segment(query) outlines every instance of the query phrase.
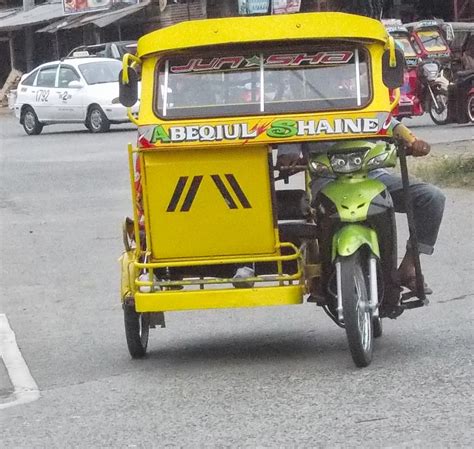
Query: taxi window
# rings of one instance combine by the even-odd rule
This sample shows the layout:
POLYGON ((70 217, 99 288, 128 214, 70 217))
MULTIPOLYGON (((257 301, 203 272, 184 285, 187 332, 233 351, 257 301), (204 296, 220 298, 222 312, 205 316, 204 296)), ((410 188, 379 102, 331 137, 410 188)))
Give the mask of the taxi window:
POLYGON ((210 117, 273 114, 293 112, 307 112, 328 110, 355 109, 364 107, 370 101, 370 70, 368 56, 365 50, 352 47, 340 48, 316 48, 309 50, 282 53, 281 49, 262 53, 236 53, 223 56, 191 55, 185 57, 165 59, 159 66, 157 89, 155 93, 155 108, 158 115, 165 118, 210 117))
POLYGON ((33 72, 24 79, 21 84, 27 86, 32 86, 34 83, 38 70, 36 70, 33 72))
POLYGON ((71 67, 67 66, 61 66, 59 70, 58 85, 58 87, 63 88, 69 87, 68 86, 71 81, 80 81, 80 78, 76 71, 71 67))
POLYGON ((423 45, 427 51, 446 51, 447 47, 444 41, 439 32, 435 30, 429 31, 420 31, 417 33, 423 44, 423 45))
POLYGON ((412 57, 416 56, 416 53, 408 37, 404 36, 399 36, 395 37, 397 43, 400 44, 402 49, 403 49, 405 57, 412 57))
POLYGON ((55 86, 55 82, 57 69, 58 65, 53 65, 55 66, 49 66, 44 68, 40 70, 36 81, 36 86, 41 87, 53 87, 55 86))

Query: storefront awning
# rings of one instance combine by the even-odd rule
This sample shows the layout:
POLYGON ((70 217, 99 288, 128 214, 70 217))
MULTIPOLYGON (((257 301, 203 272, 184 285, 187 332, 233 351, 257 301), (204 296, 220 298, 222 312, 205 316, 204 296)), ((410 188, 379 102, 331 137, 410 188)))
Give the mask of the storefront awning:
POLYGON ((15 14, 11 14, 5 17, 0 17, 0 31, 11 31, 24 28, 25 27, 41 24, 58 18, 63 16, 63 5, 60 3, 46 3, 35 7, 27 11, 20 10, 15 14))

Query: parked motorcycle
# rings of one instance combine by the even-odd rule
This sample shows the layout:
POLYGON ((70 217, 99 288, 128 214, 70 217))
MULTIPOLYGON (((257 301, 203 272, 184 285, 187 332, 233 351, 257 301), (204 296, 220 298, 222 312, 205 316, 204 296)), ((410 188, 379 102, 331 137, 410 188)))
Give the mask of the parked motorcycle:
POLYGON ((427 111, 435 124, 439 125, 443 125, 449 122, 448 111, 448 92, 450 84, 449 80, 445 77, 440 63, 434 60, 425 60, 418 65, 419 95, 419 97, 425 111, 427 111))

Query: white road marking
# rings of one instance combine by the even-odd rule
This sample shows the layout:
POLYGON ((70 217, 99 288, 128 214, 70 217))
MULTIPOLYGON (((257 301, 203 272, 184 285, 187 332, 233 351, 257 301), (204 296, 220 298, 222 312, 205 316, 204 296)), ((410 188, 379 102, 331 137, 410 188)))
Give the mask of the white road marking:
POLYGON ((0 410, 14 406, 31 402, 36 400, 41 396, 37 385, 31 374, 25 361, 18 347, 14 333, 5 314, 0 314, 0 353, 14 389, 12 396, 12 401, 0 404, 0 410))

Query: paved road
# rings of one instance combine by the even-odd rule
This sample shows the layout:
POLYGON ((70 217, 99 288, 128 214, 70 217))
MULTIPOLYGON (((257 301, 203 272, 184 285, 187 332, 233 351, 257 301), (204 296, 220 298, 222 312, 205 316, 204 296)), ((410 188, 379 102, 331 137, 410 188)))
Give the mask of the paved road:
MULTIPOLYGON (((368 369, 355 369, 348 352, 344 333, 330 322, 322 311, 309 304, 296 307, 169 313, 166 329, 152 331, 149 358, 132 362, 126 349, 118 294, 119 276, 117 259, 121 252, 120 222, 131 209, 125 144, 135 138, 130 128, 95 137, 78 127, 51 127, 38 137, 27 137, 15 122, 4 114, 0 119, 0 261, 0 313, 6 313, 22 353, 41 392, 40 400, 0 411, 0 440, 3 448, 88 448, 167 447, 472 447, 472 300, 474 296, 472 192, 447 189, 447 212, 436 254, 425 260, 425 273, 436 293, 429 308, 413 311, 385 324, 385 336, 377 342, 374 362, 368 369)), ((420 127, 419 133, 451 135, 466 132, 466 127, 420 127)))

